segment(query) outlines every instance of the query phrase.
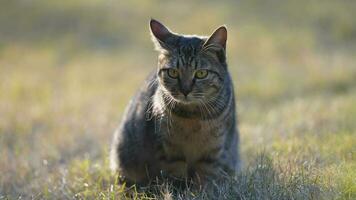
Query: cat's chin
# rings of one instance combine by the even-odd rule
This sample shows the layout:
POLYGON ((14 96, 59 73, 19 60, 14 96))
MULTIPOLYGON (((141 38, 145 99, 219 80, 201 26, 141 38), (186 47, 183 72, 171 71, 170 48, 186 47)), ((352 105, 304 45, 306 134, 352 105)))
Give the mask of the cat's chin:
POLYGON ((175 97, 176 102, 184 105, 190 105, 199 104, 199 101, 189 96, 185 97, 186 96, 177 96, 179 97, 175 97))
POLYGON ((184 99, 177 99, 177 102, 184 105, 189 105, 193 103, 192 101, 184 99))

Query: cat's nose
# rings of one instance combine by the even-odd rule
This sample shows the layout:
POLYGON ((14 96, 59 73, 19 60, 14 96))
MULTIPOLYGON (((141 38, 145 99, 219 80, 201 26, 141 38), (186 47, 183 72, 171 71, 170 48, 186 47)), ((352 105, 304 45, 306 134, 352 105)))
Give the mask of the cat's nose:
POLYGON ((190 87, 183 87, 181 88, 181 92, 186 98, 187 96, 192 90, 192 88, 190 87))
POLYGON ((191 91, 192 90, 182 90, 181 92, 183 93, 186 98, 187 96, 191 91))
POLYGON ((188 80, 183 77, 181 81, 180 82, 180 90, 183 95, 185 95, 186 98, 188 94, 192 91, 193 87, 193 83, 192 81, 188 79, 188 80))

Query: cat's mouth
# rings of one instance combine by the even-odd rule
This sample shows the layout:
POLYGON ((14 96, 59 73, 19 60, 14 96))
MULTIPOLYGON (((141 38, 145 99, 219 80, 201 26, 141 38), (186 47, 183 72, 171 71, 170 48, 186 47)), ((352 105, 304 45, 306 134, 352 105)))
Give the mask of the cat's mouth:
POLYGON ((174 96, 174 99, 179 103, 185 104, 186 105, 191 104, 195 104, 199 103, 199 99, 196 98, 192 95, 190 94, 186 95, 181 94, 174 96))

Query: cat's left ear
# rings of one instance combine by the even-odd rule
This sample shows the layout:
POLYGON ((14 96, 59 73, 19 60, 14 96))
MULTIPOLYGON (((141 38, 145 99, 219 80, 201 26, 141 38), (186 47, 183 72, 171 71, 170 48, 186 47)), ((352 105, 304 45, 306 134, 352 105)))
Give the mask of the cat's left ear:
POLYGON ((161 23, 154 19, 151 19, 150 22, 150 29, 152 37, 152 41, 154 42, 156 49, 157 50, 161 51, 162 49, 165 50, 170 50, 174 44, 174 42, 177 36, 173 33, 165 26, 161 23))
POLYGON ((219 47, 224 49, 225 51, 226 49, 227 34, 227 30, 226 26, 220 26, 220 27, 216 29, 206 41, 203 46, 206 47, 211 46, 217 48, 219 47))

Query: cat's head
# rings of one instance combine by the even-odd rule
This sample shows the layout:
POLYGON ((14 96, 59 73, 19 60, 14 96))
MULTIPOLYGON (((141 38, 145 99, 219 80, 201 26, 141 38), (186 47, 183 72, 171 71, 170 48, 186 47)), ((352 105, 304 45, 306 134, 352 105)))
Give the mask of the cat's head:
POLYGON ((224 25, 215 30, 210 37, 179 35, 173 32, 156 20, 152 19, 150 22, 150 28, 153 42, 159 53, 158 66, 158 74, 159 84, 162 89, 175 100, 184 104, 197 103, 216 97, 224 86, 224 81, 227 75, 226 54, 226 49, 227 31, 224 25))

